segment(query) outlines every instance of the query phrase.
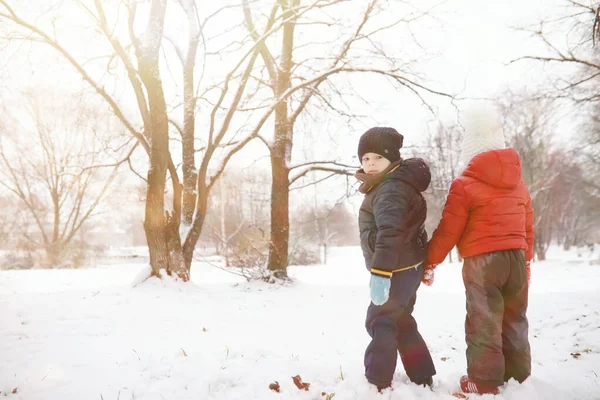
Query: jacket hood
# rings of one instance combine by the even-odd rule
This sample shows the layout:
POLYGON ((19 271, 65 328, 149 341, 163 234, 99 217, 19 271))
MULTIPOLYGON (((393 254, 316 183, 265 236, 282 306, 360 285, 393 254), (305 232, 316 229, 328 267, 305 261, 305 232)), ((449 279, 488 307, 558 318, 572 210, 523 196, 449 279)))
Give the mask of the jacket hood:
POLYGON ((424 192, 428 187, 431 181, 431 173, 429 167, 422 158, 411 158, 409 159, 403 160, 399 167, 392 172, 388 174, 388 179, 400 180, 410 184, 411 185, 421 192, 424 192))
POLYGON ((519 155, 515 150, 510 149, 495 150, 484 152, 479 154, 472 159, 462 175, 474 178, 496 187, 503 188, 512 188, 518 185, 522 179, 522 172, 519 155))

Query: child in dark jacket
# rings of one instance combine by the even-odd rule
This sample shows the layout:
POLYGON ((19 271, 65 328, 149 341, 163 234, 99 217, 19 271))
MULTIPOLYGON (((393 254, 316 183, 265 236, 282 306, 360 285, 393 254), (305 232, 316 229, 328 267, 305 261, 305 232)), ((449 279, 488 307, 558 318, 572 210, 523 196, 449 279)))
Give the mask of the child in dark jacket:
POLYGON ((500 385, 512 378, 522 383, 531 373, 531 359, 526 312, 528 303, 529 263, 533 255, 533 213, 530 195, 521 175, 520 159, 516 151, 505 147, 502 129, 493 110, 479 109, 468 118, 463 143, 463 161, 468 165, 462 174, 452 182, 440 222, 429 243, 426 270, 423 282, 429 285, 433 282, 433 271, 436 265, 442 262, 456 244, 464 261, 462 273, 466 292, 467 313, 465 327, 468 375, 461 378, 460 385, 463 392, 498 394, 500 385))
POLYGON ((427 234, 424 228, 427 210, 425 201, 421 193, 428 187, 431 178, 429 169, 423 160, 415 158, 402 160, 399 153, 404 138, 394 128, 375 127, 363 134, 359 143, 358 154, 362 167, 356 174, 356 178, 362 182, 358 190, 366 195, 359 212, 359 222, 361 245, 367 268, 371 273, 370 289, 372 302, 367 310, 366 329, 372 339, 366 350, 364 361, 366 379, 380 390, 391 386, 399 353, 409 379, 416 384, 432 386, 432 377, 436 372, 429 350, 419 332, 412 314, 416 299, 416 293, 423 275, 423 264, 426 254, 427 234))

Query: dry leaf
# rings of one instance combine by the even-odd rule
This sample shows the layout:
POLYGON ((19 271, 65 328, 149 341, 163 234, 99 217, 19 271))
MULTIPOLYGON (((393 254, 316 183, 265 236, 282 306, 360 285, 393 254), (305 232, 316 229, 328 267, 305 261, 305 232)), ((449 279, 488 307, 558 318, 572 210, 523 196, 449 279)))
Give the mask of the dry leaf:
POLYGON ((467 397, 467 396, 461 393, 453 393, 452 395, 457 398, 466 399, 467 397))
POLYGON ((582 356, 581 355, 580 353, 572 353, 570 354, 574 357, 572 358, 578 359, 582 356))
POLYGON ((202 332, 207 332, 207 330, 204 326, 202 329, 202 332))
POLYGON ((16 394, 18 390, 18 387, 16 387, 12 390, 12 394, 16 394))
POLYGON ((303 389, 307 391, 309 390, 310 384, 311 383, 304 383, 299 375, 292 377, 293 381, 297 388, 301 390, 303 389))
POLYGON ((450 357, 441 357, 441 361, 447 361, 449 358, 450 357))
POLYGON ((187 357, 188 356, 184 349, 183 348, 179 348, 182 350, 184 356, 187 357))
POLYGON ((268 388, 276 392, 280 393, 280 386, 278 382, 279 381, 275 381, 275 382, 270 384, 268 388))

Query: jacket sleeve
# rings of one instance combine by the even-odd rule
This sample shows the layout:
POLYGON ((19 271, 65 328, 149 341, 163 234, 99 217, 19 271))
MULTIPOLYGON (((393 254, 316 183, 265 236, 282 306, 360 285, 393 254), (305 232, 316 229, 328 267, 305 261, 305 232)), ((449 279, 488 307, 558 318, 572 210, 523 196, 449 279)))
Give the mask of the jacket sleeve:
POLYGON ((433 233, 428 246, 427 264, 438 264, 442 263, 448 254, 458 242, 462 235, 468 220, 470 204, 468 196, 461 181, 457 179, 452 182, 442 214, 442 218, 438 226, 433 233))
POLYGON ((529 197, 527 202, 525 206, 526 212, 526 242, 528 247, 526 251, 525 257, 526 261, 530 261, 533 259, 534 247, 534 212, 532 208, 531 202, 531 198, 529 197))
POLYGON ((387 184, 383 184, 374 198, 373 203, 373 209, 377 231, 375 249, 370 268, 372 274, 387 277, 391 277, 392 273, 396 266, 406 233, 407 215, 409 200, 409 194, 401 185, 387 184))

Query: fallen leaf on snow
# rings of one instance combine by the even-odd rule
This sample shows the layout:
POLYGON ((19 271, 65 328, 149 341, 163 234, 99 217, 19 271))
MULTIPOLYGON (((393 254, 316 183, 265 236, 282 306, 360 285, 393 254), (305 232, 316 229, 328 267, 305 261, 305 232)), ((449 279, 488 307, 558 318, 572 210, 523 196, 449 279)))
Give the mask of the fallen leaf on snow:
POLYGON ((303 389, 307 391, 309 390, 310 384, 311 383, 304 383, 299 375, 295 375, 297 376, 292 377, 293 381, 297 388, 301 390, 303 389))
POLYGON ((279 393, 280 391, 280 386, 278 382, 279 381, 275 381, 275 382, 270 384, 268 388, 274 391, 279 393))

